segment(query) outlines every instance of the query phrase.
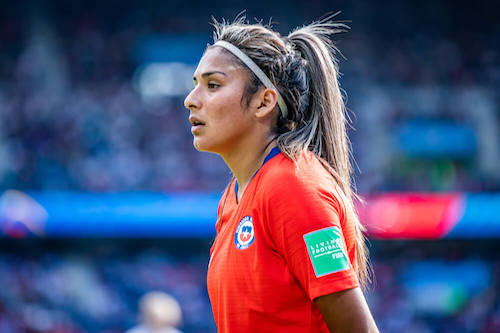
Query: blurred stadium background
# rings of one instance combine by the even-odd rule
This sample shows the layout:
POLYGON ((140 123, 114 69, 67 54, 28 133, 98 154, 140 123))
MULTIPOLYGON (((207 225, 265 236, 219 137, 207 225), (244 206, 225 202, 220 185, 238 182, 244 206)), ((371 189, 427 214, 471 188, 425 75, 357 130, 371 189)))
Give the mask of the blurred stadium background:
POLYGON ((356 183, 367 204, 358 208, 369 232, 372 263, 376 278, 366 295, 381 332, 500 332, 500 30, 498 1, 320 1, 217 1, 217 5, 205 1, 149 0, 140 1, 1 1, 0 20, 0 332, 123 332, 137 323, 137 301, 149 290, 162 290, 176 297, 183 311, 183 332, 216 332, 205 287, 208 252, 213 236, 217 201, 231 174, 218 157, 194 151, 183 98, 192 86, 191 75, 211 34, 210 17, 233 19, 242 9, 247 9, 247 17, 273 21, 281 33, 318 18, 328 11, 342 10, 340 20, 350 20, 351 32, 335 37, 345 57, 339 62, 355 129, 350 133, 357 162, 356 183))

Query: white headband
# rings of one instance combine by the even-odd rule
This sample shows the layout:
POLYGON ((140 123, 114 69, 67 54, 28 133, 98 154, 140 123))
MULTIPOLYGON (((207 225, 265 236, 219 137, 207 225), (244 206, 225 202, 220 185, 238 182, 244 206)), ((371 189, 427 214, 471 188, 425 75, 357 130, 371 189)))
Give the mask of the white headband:
POLYGON ((288 112, 286 104, 284 100, 280 94, 278 90, 263 71, 259 67, 255 62, 237 47, 227 42, 223 41, 218 41, 212 46, 220 46, 224 48, 229 51, 243 62, 257 77, 264 85, 266 88, 270 88, 276 91, 278 99, 278 104, 282 114, 283 118, 286 119, 288 112))

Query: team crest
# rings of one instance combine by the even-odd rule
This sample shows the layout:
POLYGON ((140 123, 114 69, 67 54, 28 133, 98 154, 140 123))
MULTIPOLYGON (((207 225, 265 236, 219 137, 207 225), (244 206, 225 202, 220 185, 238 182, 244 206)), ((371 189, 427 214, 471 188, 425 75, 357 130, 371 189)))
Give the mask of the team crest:
POLYGON ((253 242, 255 238, 252 217, 250 216, 246 216, 241 219, 235 233, 235 239, 234 237, 236 247, 241 250, 247 249, 253 242))

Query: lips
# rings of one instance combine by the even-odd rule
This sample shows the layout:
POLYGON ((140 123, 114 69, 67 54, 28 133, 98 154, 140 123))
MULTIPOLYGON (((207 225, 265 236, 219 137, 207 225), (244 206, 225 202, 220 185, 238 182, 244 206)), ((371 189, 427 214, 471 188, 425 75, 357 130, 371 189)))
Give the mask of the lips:
POLYGON ((193 116, 191 116, 190 115, 189 120, 192 126, 202 126, 206 124, 199 119, 193 116))
POLYGON ((192 134, 197 134, 201 128, 205 127, 205 123, 198 118, 190 115, 189 120, 192 126, 191 129, 192 134))

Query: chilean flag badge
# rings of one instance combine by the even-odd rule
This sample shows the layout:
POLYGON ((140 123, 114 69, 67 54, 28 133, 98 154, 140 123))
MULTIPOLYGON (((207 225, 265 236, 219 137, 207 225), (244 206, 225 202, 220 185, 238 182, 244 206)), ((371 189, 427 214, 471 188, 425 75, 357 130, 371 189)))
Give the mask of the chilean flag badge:
POLYGON ((255 238, 253 222, 251 216, 244 216, 240 221, 236 229, 235 236, 234 241, 235 239, 235 244, 238 249, 243 250, 247 249, 254 241, 255 238))

